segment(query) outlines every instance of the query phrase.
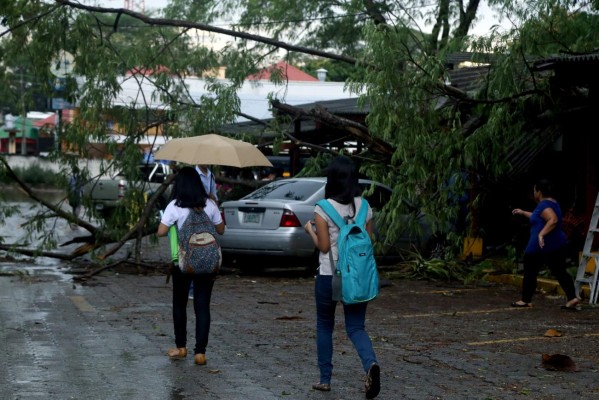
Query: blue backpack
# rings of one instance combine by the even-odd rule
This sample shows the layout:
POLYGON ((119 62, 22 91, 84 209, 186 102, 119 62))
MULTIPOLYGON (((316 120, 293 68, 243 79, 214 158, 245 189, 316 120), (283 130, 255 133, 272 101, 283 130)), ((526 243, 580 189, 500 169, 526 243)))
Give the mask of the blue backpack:
POLYGON ((221 250, 215 236, 216 232, 214 225, 208 216, 204 211, 198 211, 190 209, 189 214, 181 226, 177 228, 178 240, 178 254, 179 268, 184 274, 209 275, 218 273, 222 260, 221 250))
POLYGON ((372 300, 379 294, 379 277, 371 239, 365 228, 368 206, 366 199, 362 198, 362 203, 355 219, 346 221, 326 199, 316 202, 340 229, 337 243, 338 249, 338 260, 335 273, 341 275, 341 299, 344 304, 356 304, 372 300))

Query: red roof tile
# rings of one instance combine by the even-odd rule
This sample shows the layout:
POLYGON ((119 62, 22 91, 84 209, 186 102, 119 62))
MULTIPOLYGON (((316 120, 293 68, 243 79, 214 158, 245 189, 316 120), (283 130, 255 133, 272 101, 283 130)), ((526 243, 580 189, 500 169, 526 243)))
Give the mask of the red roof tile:
POLYGON ((318 81, 318 79, 304 72, 293 66, 288 64, 283 61, 281 61, 260 71, 247 77, 248 80, 269 80, 274 69, 279 70, 281 75, 284 80, 293 81, 318 81))
POLYGON ((170 69, 165 66, 158 66, 156 69, 139 67, 135 67, 127 71, 127 75, 137 75, 137 74, 145 76, 149 76, 160 73, 166 73, 170 72, 170 69))

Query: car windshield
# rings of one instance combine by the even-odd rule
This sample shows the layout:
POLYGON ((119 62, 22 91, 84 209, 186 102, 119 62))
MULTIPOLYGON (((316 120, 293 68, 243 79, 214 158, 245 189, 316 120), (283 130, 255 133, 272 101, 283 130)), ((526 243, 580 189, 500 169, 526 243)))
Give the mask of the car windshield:
POLYGON ((260 188, 244 197, 245 200, 292 200, 301 201, 307 199, 324 186, 324 182, 284 180, 282 181, 274 181, 260 188))

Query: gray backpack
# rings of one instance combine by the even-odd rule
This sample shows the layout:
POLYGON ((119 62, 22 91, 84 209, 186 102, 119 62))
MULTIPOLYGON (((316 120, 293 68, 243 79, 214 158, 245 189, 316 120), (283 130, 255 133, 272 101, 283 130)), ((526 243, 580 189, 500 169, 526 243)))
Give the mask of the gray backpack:
POLYGON ((215 228, 207 214, 203 211, 198 211, 191 208, 189 214, 184 223, 178 229, 178 236, 179 242, 178 246, 179 268, 184 274, 203 275, 210 275, 217 274, 220 268, 222 261, 222 256, 220 246, 215 238, 216 232, 215 228))

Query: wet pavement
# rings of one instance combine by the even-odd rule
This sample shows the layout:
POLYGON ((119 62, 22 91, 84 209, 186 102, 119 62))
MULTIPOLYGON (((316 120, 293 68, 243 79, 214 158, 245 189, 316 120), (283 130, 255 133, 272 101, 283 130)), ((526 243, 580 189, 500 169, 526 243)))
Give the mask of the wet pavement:
MULTIPOLYGON (((212 322, 206 366, 195 366, 191 357, 181 361, 170 361, 165 352, 173 343, 170 300, 171 285, 165 283, 165 275, 137 275, 107 271, 83 285, 72 281, 70 274, 48 273, 48 267, 32 268, 28 271, 0 277, 0 399, 312 399, 364 399, 363 378, 359 360, 342 327, 342 309, 338 307, 338 324, 336 328, 332 392, 313 392, 310 385, 318 380, 315 352, 313 278, 300 271, 273 270, 253 275, 226 268, 216 283, 212 303, 212 322)), ((367 325, 382 368, 382 388, 379 399, 555 399, 599 397, 599 333, 596 308, 585 307, 580 312, 561 311, 562 298, 539 294, 532 309, 515 309, 508 306, 516 298, 519 290, 506 284, 477 287, 412 281, 394 280, 369 307, 367 325), (542 353, 568 355, 576 362, 579 372, 548 371, 541 366, 542 353), (551 338, 542 336, 549 329, 559 330, 564 336, 551 338)), ((153 249, 156 257, 166 256, 166 250, 147 244, 147 258, 153 249)), ((3 265, 6 274, 25 269, 25 264, 3 265)), ((188 327, 193 327, 193 311, 190 303, 188 327)))
MULTIPOLYGON (((171 286, 161 274, 140 275, 117 270, 106 271, 83 284, 75 281, 69 272, 71 265, 45 258, 32 259, 0 260, 0 399, 226 399, 309 399, 348 400, 364 398, 363 375, 358 357, 344 332, 341 306, 338 311, 333 362, 335 366, 331 393, 315 392, 310 386, 318 380, 315 344, 314 278, 300 269, 276 269, 257 274, 244 273, 232 268, 225 268, 216 283, 212 300, 212 322, 207 354, 208 366, 195 366, 191 356, 181 361, 168 360, 166 350, 174 345, 171 311, 171 286)), ((599 398, 599 344, 598 309, 586 305, 580 312, 560 310, 564 298, 550 294, 536 295, 533 309, 510 308, 509 303, 518 298, 519 289, 511 285, 489 284, 482 287, 467 287, 457 284, 392 280, 369 306, 367 324, 381 366, 382 389, 378 399, 540 399, 599 398), (541 367, 543 354, 565 354, 575 361, 578 372, 552 371, 541 367), (549 328, 561 332, 561 337, 544 337, 549 328)), ((156 243, 145 241, 143 261, 165 261, 169 255, 165 238, 156 243)), ((54 229, 62 239, 80 233, 60 224, 54 229)), ((189 303, 188 342, 193 343, 193 308, 189 303)))

